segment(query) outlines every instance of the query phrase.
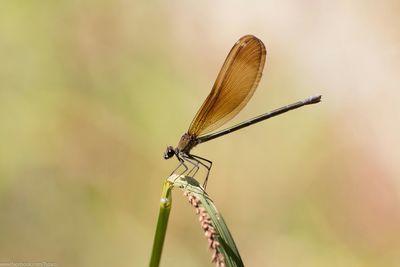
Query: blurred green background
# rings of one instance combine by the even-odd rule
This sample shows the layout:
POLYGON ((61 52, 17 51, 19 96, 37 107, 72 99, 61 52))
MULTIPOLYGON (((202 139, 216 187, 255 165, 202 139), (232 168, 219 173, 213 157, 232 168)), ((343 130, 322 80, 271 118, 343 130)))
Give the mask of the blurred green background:
MULTIPOLYGON (((244 261, 249 266, 339 266, 343 267, 400 266, 400 110, 398 102, 400 95, 400 5, 399 1, 172 1, 12 1, 4 0, 0 11, 0 262, 16 262, 51 261, 63 266, 144 266, 148 264, 157 215, 162 182, 176 165, 177 160, 164 161, 162 156, 166 146, 176 144, 207 95, 230 48, 241 35, 253 34, 263 40, 268 50, 267 64, 259 87, 249 104, 230 125, 311 95, 323 94, 323 103, 301 109, 195 148, 194 153, 214 160, 208 190, 230 226, 244 261)), ((176 192, 161 266, 211 266, 205 239, 192 209, 180 192, 176 192)))

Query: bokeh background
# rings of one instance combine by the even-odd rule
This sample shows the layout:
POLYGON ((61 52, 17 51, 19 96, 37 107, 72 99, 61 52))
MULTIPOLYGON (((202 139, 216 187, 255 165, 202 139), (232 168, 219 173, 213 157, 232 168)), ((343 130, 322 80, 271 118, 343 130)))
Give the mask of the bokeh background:
MULTIPOLYGON (((240 36, 251 33, 263 40, 268 50, 267 64, 259 87, 249 105, 229 125, 311 95, 323 94, 323 103, 306 107, 198 147, 193 151, 214 161, 208 190, 230 227, 246 266, 296 266, 389 267, 400 266, 400 89, 400 1, 145 1, 6 1, 1 2, 0 16, 0 262, 27 262, 42 261, 55 262, 59 266, 147 266, 157 217, 162 183, 176 165, 176 160, 163 161, 162 155, 167 145, 175 145, 208 93, 229 50, 240 36)), ((175 195, 161 266, 211 266, 205 240, 194 212, 178 190, 175 195)))

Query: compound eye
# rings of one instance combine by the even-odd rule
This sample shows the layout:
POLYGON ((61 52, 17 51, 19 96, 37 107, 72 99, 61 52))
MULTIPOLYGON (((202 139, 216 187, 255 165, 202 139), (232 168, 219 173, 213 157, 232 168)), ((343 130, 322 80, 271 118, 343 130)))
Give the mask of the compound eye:
POLYGON ((167 149, 165 153, 164 154, 164 158, 167 159, 172 158, 170 157, 174 156, 175 152, 172 147, 167 147, 167 149))

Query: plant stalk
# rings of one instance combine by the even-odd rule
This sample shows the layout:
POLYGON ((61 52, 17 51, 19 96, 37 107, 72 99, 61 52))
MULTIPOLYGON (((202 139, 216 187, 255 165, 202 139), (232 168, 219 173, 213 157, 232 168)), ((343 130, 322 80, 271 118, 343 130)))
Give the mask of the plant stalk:
POLYGON ((158 267, 160 262, 167 228, 172 202, 172 197, 171 193, 172 185, 169 181, 166 180, 163 185, 161 197, 160 202, 160 207, 157 225, 154 239, 153 244, 152 252, 149 267, 158 267))

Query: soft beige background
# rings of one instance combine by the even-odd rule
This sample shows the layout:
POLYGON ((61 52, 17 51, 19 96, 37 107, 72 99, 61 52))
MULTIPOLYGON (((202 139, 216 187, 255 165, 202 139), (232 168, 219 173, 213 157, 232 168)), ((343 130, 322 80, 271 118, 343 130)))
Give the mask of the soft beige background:
MULTIPOLYGON (((166 146, 176 144, 209 91, 228 51, 240 36, 251 33, 263 40, 269 52, 262 82, 250 103, 232 124, 314 94, 323 94, 323 102, 285 115, 200 146, 193 151, 214 161, 208 189, 231 229, 246 266, 289 267, 293 266, 390 267, 400 266, 400 89, 400 1, 225 1, 6 1, 1 2, 0 20, 0 262, 51 261, 61 266, 147 266, 156 222, 162 181, 177 164, 176 160, 163 161, 162 155, 166 146)), ((193 211, 180 193, 176 192, 161 266, 211 266, 205 240, 193 211)))

